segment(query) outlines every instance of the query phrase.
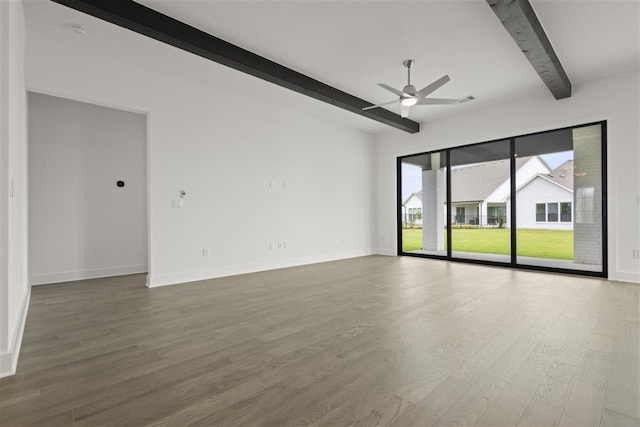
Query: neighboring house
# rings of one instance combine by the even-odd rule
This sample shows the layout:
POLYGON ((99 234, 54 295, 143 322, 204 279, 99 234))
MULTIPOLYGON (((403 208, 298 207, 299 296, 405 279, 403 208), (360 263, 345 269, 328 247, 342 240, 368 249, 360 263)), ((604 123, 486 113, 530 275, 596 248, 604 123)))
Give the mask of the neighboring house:
MULTIPOLYGON (((508 201, 510 196, 510 165, 508 159, 456 167, 452 168, 451 175, 452 224, 467 224, 485 226, 510 226, 510 218, 508 201)), ((516 159, 516 186, 519 187, 528 182, 535 176, 548 174, 550 170, 546 163, 536 155, 531 157, 520 158, 516 159)))
POLYGON ((422 225, 422 208, 423 210, 422 192, 414 192, 403 204, 403 222, 406 224, 422 225))
MULTIPOLYGON (((518 228, 572 230, 575 213, 573 203, 573 186, 574 164, 573 160, 568 160, 553 170, 538 156, 517 158, 516 163, 516 189, 518 209, 518 228)), ((451 175, 451 223, 455 225, 471 225, 489 227, 510 227, 510 199, 509 160, 503 160, 467 165, 452 168, 451 175)), ((408 225, 423 226, 424 205, 422 192, 415 192, 408 197, 402 206, 404 224, 408 225)), ((446 218, 446 202, 443 210, 446 218)))
POLYGON ((573 229, 574 214, 573 203, 573 187, 574 165, 573 160, 568 160, 549 173, 545 174, 540 173, 531 177, 517 188, 517 195, 518 217, 517 224, 519 228, 556 229, 562 229, 569 230, 573 229))

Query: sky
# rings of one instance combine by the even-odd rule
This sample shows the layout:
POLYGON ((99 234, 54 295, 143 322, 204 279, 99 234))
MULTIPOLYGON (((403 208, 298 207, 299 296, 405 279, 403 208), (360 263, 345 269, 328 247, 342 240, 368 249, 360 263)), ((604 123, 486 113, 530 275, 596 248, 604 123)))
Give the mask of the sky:
MULTIPOLYGON (((421 190, 421 169, 416 166, 406 164, 402 164, 402 198, 403 202, 407 200, 411 194, 421 190)), ((564 162, 573 159, 573 151, 562 152, 542 155, 540 156, 548 165, 552 170, 564 162)))

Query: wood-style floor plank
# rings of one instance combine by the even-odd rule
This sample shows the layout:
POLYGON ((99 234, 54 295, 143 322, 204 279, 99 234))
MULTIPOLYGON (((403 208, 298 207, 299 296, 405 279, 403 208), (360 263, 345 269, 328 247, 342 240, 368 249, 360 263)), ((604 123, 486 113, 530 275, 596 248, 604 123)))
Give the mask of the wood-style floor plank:
POLYGON ((17 376, 0 379, 0 425, 9 427, 30 425, 129 426, 297 426, 562 425, 639 425, 640 286, 592 279, 398 257, 373 256, 150 289, 145 288, 143 275, 135 275, 33 287, 17 376))

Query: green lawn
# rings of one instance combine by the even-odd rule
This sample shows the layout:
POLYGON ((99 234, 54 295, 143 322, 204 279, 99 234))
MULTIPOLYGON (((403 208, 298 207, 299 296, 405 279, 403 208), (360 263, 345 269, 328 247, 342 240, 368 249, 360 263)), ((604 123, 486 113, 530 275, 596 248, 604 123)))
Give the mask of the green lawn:
MULTIPOLYGON (((530 257, 571 260, 573 259, 573 231, 518 229, 517 238, 518 255, 530 257)), ((469 229, 452 229, 452 235, 453 249, 457 251, 502 254, 510 254, 510 230, 506 228, 471 228, 469 229)), ((405 252, 422 249, 422 229, 403 229, 403 248, 405 252)))

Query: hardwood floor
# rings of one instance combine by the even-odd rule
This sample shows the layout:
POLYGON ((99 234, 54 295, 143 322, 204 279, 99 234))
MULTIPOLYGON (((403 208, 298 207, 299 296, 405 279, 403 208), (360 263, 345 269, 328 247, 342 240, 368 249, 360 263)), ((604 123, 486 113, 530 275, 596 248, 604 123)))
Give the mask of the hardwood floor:
POLYGON ((640 286, 599 280, 400 257, 373 256, 147 290, 140 275, 34 287, 17 375, 0 380, 0 425, 5 426, 39 425, 138 426, 144 425, 209 426, 264 426, 311 425, 336 426, 416 426, 481 425, 492 426, 639 426, 639 322, 640 286))

